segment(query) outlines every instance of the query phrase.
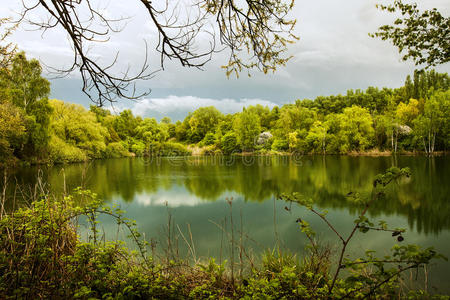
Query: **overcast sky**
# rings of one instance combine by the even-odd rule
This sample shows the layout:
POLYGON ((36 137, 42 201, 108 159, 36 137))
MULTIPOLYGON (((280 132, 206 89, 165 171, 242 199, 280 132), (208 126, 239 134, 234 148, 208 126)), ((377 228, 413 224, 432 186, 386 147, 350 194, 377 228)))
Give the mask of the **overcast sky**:
MULTIPOLYGON (((376 31, 379 26, 392 22, 393 16, 377 10, 374 5, 380 1, 369 0, 331 0, 301 1, 297 0, 292 14, 297 20, 296 34, 300 37, 300 41, 290 47, 288 52, 294 56, 287 66, 279 69, 275 74, 264 75, 254 71, 249 79, 244 73, 239 79, 226 77, 220 66, 227 63, 225 54, 218 54, 202 71, 194 69, 185 69, 174 63, 167 63, 164 71, 158 72, 153 79, 141 84, 140 87, 152 90, 151 94, 141 101, 135 102, 121 100, 114 106, 118 110, 130 107, 136 114, 160 118, 168 114, 173 120, 182 119, 187 113, 201 106, 214 105, 224 112, 229 113, 241 110, 243 106, 259 103, 270 107, 305 98, 313 98, 317 96, 344 93, 349 89, 364 89, 369 86, 388 87, 398 87, 402 85, 406 76, 414 71, 414 65, 409 62, 403 62, 396 49, 390 43, 369 37, 368 33, 376 31)), ((136 70, 142 63, 144 55, 144 39, 155 41, 155 30, 146 17, 142 6, 137 5, 139 1, 106 1, 96 0, 104 6, 104 13, 112 17, 131 16, 128 26, 108 42, 93 48, 90 53, 105 61, 112 58, 116 51, 120 51, 119 61, 122 68, 129 66, 136 70)), ((23 26, 10 38, 30 57, 38 58, 42 63, 54 67, 61 67, 71 65, 72 52, 65 33, 61 30, 48 31, 43 35, 39 32, 29 30, 31 26, 23 26)), ((74 73, 70 78, 52 80, 52 97, 89 106, 89 100, 81 92, 81 82, 78 74, 74 73)), ((14 16, 14 12, 20 11, 19 0, 1 0, 0 17, 14 16)), ((418 3, 421 8, 437 7, 447 17, 450 10, 450 2, 446 0, 426 0, 418 3)), ((150 62, 154 70, 158 68, 159 59, 158 55, 150 55, 150 62)), ((436 69, 441 72, 450 72, 450 66, 446 64, 436 69)), ((45 18, 44 12, 36 11, 32 18, 45 18)))

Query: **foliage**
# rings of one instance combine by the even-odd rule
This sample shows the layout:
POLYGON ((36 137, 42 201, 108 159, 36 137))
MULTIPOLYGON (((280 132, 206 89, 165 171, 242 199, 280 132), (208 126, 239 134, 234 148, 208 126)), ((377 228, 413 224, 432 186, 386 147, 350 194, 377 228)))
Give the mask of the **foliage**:
POLYGON ((229 132, 223 136, 221 142, 221 148, 224 154, 228 155, 238 150, 238 146, 237 137, 235 133, 233 132, 229 132))
POLYGON ((353 149, 359 151, 363 151, 370 147, 373 139, 374 131, 372 124, 372 119, 369 113, 366 109, 354 106, 344 109, 343 114, 339 115, 340 129, 339 134, 341 137, 340 139, 343 143, 340 148, 340 151, 344 153, 353 149))
POLYGON ((3 164, 8 164, 12 162, 15 158, 13 153, 15 148, 19 148, 19 146, 23 144, 23 142, 25 135, 25 121, 24 116, 21 110, 17 108, 13 105, 9 103, 0 103, 0 166, 3 164))
POLYGON ((100 158, 157 155, 169 156, 176 155, 190 155, 186 145, 195 144, 205 149, 195 154, 216 154, 220 152, 227 155, 239 151, 251 151, 259 155, 270 151, 330 154, 339 153, 365 152, 373 149, 397 151, 423 151, 430 155, 437 151, 446 151, 450 145, 450 129, 448 120, 450 79, 447 74, 440 74, 434 71, 415 71, 412 77, 408 76, 403 87, 395 89, 369 87, 366 91, 350 90, 344 95, 318 97, 313 101, 306 99, 271 109, 259 105, 246 107, 239 113, 224 115, 213 107, 202 107, 189 114, 185 119, 174 124, 166 117, 159 122, 155 119, 134 116, 131 110, 125 110, 117 115, 100 107, 91 106, 89 111, 78 105, 68 104, 58 100, 48 101, 49 84, 41 75, 41 68, 37 60, 27 60, 23 52, 13 57, 8 66, 0 70, 0 100, 4 131, 0 139, 4 160, 13 161, 17 159, 34 163, 66 163, 100 158), (262 143, 261 135, 270 137, 267 142, 262 143))
POLYGON ((49 148, 49 158, 51 162, 58 163, 67 163, 87 161, 88 157, 84 151, 74 145, 67 143, 56 135, 52 135, 50 139, 49 148))
POLYGON ((187 156, 191 154, 191 151, 184 145, 180 143, 172 142, 166 142, 164 143, 155 143, 150 145, 149 152, 145 154, 147 154, 151 156, 166 156, 170 157, 175 156, 187 156))
POLYGON ((188 118, 189 129, 188 137, 191 142, 195 143, 200 141, 205 138, 206 134, 210 132, 214 132, 217 125, 222 117, 222 115, 215 107, 209 106, 211 107, 202 107, 193 112, 188 118))
POLYGON ((397 47, 400 53, 404 51, 407 52, 403 56, 403 60, 412 59, 416 65, 425 64, 430 67, 448 62, 450 57, 450 33, 448 29, 450 26, 450 18, 442 16, 440 12, 435 8, 421 12, 417 7, 416 3, 411 4, 396 0, 393 5, 377 5, 379 9, 393 13, 397 12, 401 13, 402 17, 395 20, 393 25, 385 25, 379 28, 378 32, 371 35, 374 37, 379 37, 383 40, 391 40, 393 45, 397 47))
POLYGON ((45 78, 41 77, 41 67, 39 63, 36 59, 27 60, 24 53, 20 52, 8 61, 8 65, 0 69, 0 103, 9 102, 24 112, 26 138, 21 145, 17 145, 15 149, 15 155, 20 158, 31 158, 39 160, 45 158, 49 134, 48 130, 51 108, 48 103, 47 98, 50 91, 50 84, 45 78))
POLYGON ((208 133, 207 133, 201 142, 201 145, 204 146, 209 146, 214 144, 215 142, 215 137, 214 133, 210 132, 208 133))
POLYGON ((258 136, 261 132, 260 119, 258 115, 254 112, 250 110, 247 110, 244 108, 243 112, 236 116, 233 123, 233 128, 236 135, 238 144, 241 145, 243 151, 248 151, 254 150, 258 136))
POLYGON ((67 144, 80 149, 87 157, 94 158, 102 158, 106 147, 105 140, 107 139, 108 131, 102 126, 97 123, 97 120, 94 114, 86 110, 80 105, 64 103, 64 102, 57 100, 51 100, 50 102, 53 109, 51 124, 51 133, 67 144))

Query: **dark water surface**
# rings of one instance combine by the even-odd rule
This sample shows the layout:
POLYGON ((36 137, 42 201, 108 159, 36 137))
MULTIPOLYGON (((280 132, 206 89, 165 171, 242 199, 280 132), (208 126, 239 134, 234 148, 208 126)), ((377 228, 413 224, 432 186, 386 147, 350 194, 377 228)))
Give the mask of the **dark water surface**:
MULTIPOLYGON (((412 173, 411 178, 405 178, 390 187, 387 196, 369 208, 369 218, 374 221, 384 220, 392 227, 407 228, 404 243, 414 243, 424 246, 433 246, 442 253, 450 257, 450 157, 385 157, 305 156, 300 158, 278 157, 238 157, 234 158, 200 157, 152 159, 114 159, 40 169, 34 167, 17 170, 15 177, 23 187, 35 183, 38 172, 43 173, 43 179, 55 193, 62 193, 64 177, 69 190, 81 185, 95 192, 106 202, 119 204, 127 212, 126 216, 137 221, 139 230, 157 241, 162 249, 167 247, 168 218, 172 220, 170 231, 173 237, 178 236, 172 247, 177 248, 181 255, 191 255, 194 249, 196 257, 205 258, 212 255, 218 260, 230 259, 230 248, 227 234, 231 234, 230 225, 230 204, 225 200, 232 198, 233 223, 235 227, 235 240, 241 240, 250 253, 256 254, 277 244, 301 256, 307 242, 295 221, 299 216, 308 221, 316 232, 319 239, 325 243, 338 246, 338 239, 319 219, 294 204, 290 205, 276 199, 277 195, 284 193, 297 192, 314 200, 319 208, 326 209, 330 220, 336 228, 345 234, 350 231, 359 208, 346 197, 351 190, 369 196, 374 176, 392 166, 409 167, 412 173), (189 228, 195 248, 189 252, 182 235, 190 242, 189 228)), ((397 242, 389 233, 370 232, 366 234, 358 234, 352 241, 350 254, 357 255, 368 249, 376 250, 382 257, 397 242)), ((449 292, 450 263, 442 261, 432 266, 428 276, 430 292, 436 286, 442 292, 449 292)), ((112 220, 104 219, 103 225, 107 234, 116 231, 112 220)))

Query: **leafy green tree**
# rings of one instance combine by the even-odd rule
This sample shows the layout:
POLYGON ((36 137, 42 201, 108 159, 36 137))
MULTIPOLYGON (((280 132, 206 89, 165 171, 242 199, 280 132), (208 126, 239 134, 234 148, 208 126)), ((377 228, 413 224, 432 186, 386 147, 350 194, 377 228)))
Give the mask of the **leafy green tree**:
POLYGON ((357 106, 353 106, 345 109, 339 117, 340 121, 340 130, 339 134, 342 138, 343 143, 340 148, 342 153, 353 150, 363 151, 369 148, 373 141, 374 133, 372 117, 366 109, 357 106))
POLYGON ((136 133, 135 129, 139 126, 141 119, 133 116, 133 115, 130 109, 122 111, 118 117, 114 119, 114 128, 120 138, 123 140, 127 139, 129 137, 134 137, 136 133))
POLYGON ((271 116, 271 112, 268 106, 263 106, 260 104, 258 104, 254 106, 250 106, 246 107, 246 111, 247 110, 258 115, 260 119, 260 124, 263 131, 269 129, 272 120, 271 116))
POLYGON ((209 132, 214 132, 219 122, 223 116, 222 113, 212 106, 207 107, 202 107, 193 112, 188 121, 189 127, 189 137, 190 141, 195 143, 201 141, 205 136, 209 132))
POLYGON ((165 142, 169 136, 167 123, 158 124, 155 118, 145 118, 136 129, 136 137, 144 142, 147 147, 151 144, 156 142, 161 143, 165 142))
POLYGON ((119 116, 112 115, 110 111, 97 106, 91 105, 90 106, 90 111, 95 114, 98 122, 108 130, 108 134, 106 137, 106 141, 111 143, 118 142, 121 140, 114 127, 115 121, 118 117, 119 116))
POLYGON ((308 148, 313 150, 313 151, 317 153, 321 153, 325 154, 326 152, 327 138, 327 130, 328 132, 327 124, 320 121, 315 121, 311 127, 311 128, 306 138, 306 142, 308 146, 308 148))
POLYGON ((258 115, 254 112, 249 111, 244 108, 242 112, 236 116, 233 123, 233 127, 237 137, 238 142, 241 146, 243 151, 250 151, 255 149, 255 142, 261 132, 260 119, 258 115))
POLYGON ((15 160, 14 151, 19 148, 23 143, 26 136, 25 129, 25 119, 23 114, 21 110, 11 104, 6 102, 7 103, 0 103, 0 166, 4 165, 8 165, 15 160))
POLYGON ((292 132, 298 129, 300 130, 304 130, 308 131, 311 126, 314 122, 317 117, 316 113, 308 108, 302 107, 298 105, 284 105, 280 111, 280 115, 277 126, 280 130, 287 133, 292 132))
POLYGON ((170 124, 171 123, 171 119, 170 118, 166 116, 167 117, 163 117, 161 120, 161 123, 166 124, 170 124))
MULTIPOLYGON (((424 113, 418 117, 413 122, 413 131, 417 141, 421 141, 426 153, 432 154, 435 150, 436 139, 439 138, 438 134, 442 134, 448 136, 448 125, 450 110, 450 90, 443 92, 438 92, 425 102, 424 113)), ((443 144, 448 143, 446 140, 443 144)))
MULTIPOLYGON (((67 148, 70 152, 77 152, 76 157, 83 157, 78 154, 80 149, 86 158, 102 158, 106 149, 106 140, 108 133, 107 129, 97 122, 95 114, 85 109, 80 105, 70 104, 57 100, 50 100, 53 111, 51 118, 51 134, 55 136, 52 141, 59 141, 57 145, 50 143, 50 149, 51 155, 56 153, 59 160, 65 154, 55 147, 64 143, 71 146, 67 148)), ((67 153, 68 157, 73 154, 67 153)))
POLYGON ((421 12, 417 7, 417 3, 402 3, 402 1, 395 1, 393 5, 376 5, 382 10, 393 13, 397 12, 403 15, 394 21, 394 25, 385 25, 380 27, 378 32, 371 35, 374 37, 379 37, 383 40, 390 40, 398 49, 400 53, 405 52, 403 56, 403 60, 412 59, 416 65, 425 64, 428 66, 433 66, 446 63, 450 58, 450 33, 448 29, 450 26, 450 18, 442 16, 440 12, 435 8, 421 12))
POLYGON ((18 154, 21 158, 25 159, 33 157, 40 159, 45 158, 49 135, 48 129, 50 120, 51 108, 48 103, 48 95, 50 91, 50 85, 48 81, 41 76, 41 67, 39 63, 36 59, 27 60, 24 53, 20 52, 14 56, 7 67, 0 69, 0 94, 4 101, 10 102, 25 112, 27 139, 18 154))
POLYGON ((36 59, 27 60, 24 52, 19 52, 12 60, 10 66, 1 70, 0 73, 0 80, 2 83, 0 88, 7 90, 6 94, 8 95, 12 103, 19 107, 23 108, 27 114, 30 113, 30 105, 41 99, 46 99, 50 92, 50 83, 45 78, 41 77, 42 68, 36 59))
POLYGON ((379 115, 376 115, 373 120, 374 126, 374 130, 375 146, 379 149, 383 150, 384 149, 388 146, 389 135, 388 133, 391 128, 391 124, 390 119, 387 115, 383 114, 379 115))
POLYGON ((28 157, 34 156, 41 159, 45 159, 47 155, 47 151, 50 135, 49 131, 50 121, 50 116, 52 112, 52 108, 49 103, 48 99, 41 99, 30 104, 28 108, 29 112, 26 117, 27 130, 28 134, 28 140, 24 147, 24 155, 28 157))

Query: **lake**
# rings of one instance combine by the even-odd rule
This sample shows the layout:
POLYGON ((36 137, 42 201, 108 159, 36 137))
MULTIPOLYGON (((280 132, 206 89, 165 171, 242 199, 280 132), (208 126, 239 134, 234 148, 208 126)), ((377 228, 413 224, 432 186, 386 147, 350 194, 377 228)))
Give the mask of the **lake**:
MULTIPOLYGON (((363 196, 369 196, 374 176, 393 166, 411 168, 412 177, 400 180, 389 187, 386 197, 373 204, 369 211, 369 217, 372 221, 385 220, 391 228, 406 228, 404 243, 414 243, 424 246, 433 246, 440 252, 450 257, 450 157, 416 157, 408 156, 386 157, 318 156, 285 157, 281 156, 263 157, 246 156, 237 157, 126 158, 94 161, 84 164, 59 165, 45 168, 32 167, 16 170, 15 177, 25 194, 28 186, 36 182, 37 174, 42 175, 50 190, 56 193, 62 193, 65 180, 68 190, 82 186, 94 191, 107 203, 118 203, 126 212, 126 216, 137 221, 138 228, 148 239, 152 238, 160 249, 168 249, 167 238, 169 231, 172 238, 170 250, 186 257, 205 259, 212 256, 219 262, 230 258, 231 216, 233 220, 235 240, 247 248, 245 255, 251 256, 278 245, 283 249, 296 253, 301 257, 307 242, 295 220, 300 217, 308 221, 315 230, 320 241, 333 247, 338 245, 338 239, 318 218, 297 205, 277 200, 278 194, 296 192, 314 200, 318 208, 327 209, 330 222, 339 230, 345 234, 350 231, 359 208, 346 197, 348 191, 358 192, 363 196)), ((387 232, 370 232, 365 234, 358 233, 351 243, 351 256, 358 255, 369 249, 376 250, 382 257, 397 241, 387 232)), ((449 262, 440 261, 428 270, 429 292, 436 288, 443 292, 450 292, 447 278, 450 273, 449 262)), ((102 223, 107 237, 115 236, 116 230, 112 219, 103 218, 102 223)))

